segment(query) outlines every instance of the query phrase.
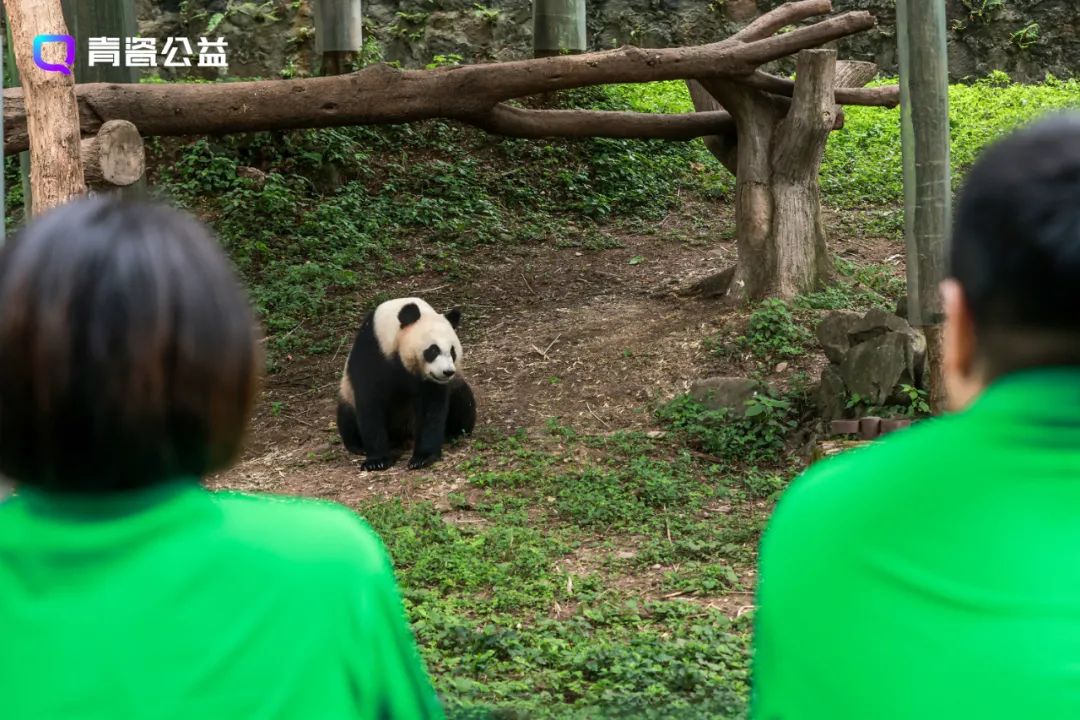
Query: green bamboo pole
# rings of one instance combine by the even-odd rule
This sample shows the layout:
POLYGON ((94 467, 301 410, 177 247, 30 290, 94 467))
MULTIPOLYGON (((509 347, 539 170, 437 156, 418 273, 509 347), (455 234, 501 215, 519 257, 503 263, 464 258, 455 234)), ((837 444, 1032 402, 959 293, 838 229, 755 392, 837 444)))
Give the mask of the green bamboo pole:
POLYGON ((545 57, 567 53, 571 54, 584 53, 587 49, 586 16, 586 0, 533 0, 533 45, 535 57, 545 57))
POLYGON ((897 16, 901 97, 902 144, 905 196, 905 234, 907 253, 908 312, 911 323, 923 330, 927 338, 927 377, 931 407, 939 412, 944 407, 944 395, 940 373, 942 307, 939 286, 945 275, 945 262, 951 212, 950 151, 946 12, 944 0, 897 0, 897 16))
POLYGON ((316 52, 320 60, 322 75, 338 75, 351 72, 353 62, 363 46, 362 27, 362 11, 361 0, 315 0, 314 5, 316 52))

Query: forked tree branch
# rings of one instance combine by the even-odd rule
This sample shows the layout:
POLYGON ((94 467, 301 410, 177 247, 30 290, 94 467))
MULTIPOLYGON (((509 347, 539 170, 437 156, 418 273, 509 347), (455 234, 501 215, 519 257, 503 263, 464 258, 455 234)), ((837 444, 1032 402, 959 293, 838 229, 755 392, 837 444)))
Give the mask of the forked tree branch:
POLYGON ((812 17, 823 15, 832 11, 831 0, 800 0, 782 5, 760 16, 731 38, 745 42, 764 39, 773 35, 785 27, 792 25, 812 17))
MULTIPOLYGON (((896 107, 900 100, 898 86, 882 86, 873 88, 853 87, 836 87, 834 91, 834 101, 839 104, 888 107, 896 107)), ((741 84, 770 93, 792 98, 796 86, 793 80, 778 77, 761 71, 735 79, 741 84)))

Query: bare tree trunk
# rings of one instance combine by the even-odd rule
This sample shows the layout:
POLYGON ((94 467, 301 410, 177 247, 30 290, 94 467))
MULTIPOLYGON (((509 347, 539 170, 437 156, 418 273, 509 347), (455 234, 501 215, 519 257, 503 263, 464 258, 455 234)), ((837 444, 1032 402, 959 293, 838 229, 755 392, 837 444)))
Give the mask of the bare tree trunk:
POLYGON ((777 250, 775 283, 780 297, 789 299, 816 289, 832 278, 832 266, 826 246, 826 236, 822 218, 818 177, 826 143, 840 109, 833 101, 836 55, 833 50, 808 50, 799 55, 796 72, 798 77, 791 109, 777 128, 777 143, 772 152, 773 210, 773 241, 777 250))
POLYGON ((738 166, 736 170, 736 232, 739 261, 726 294, 728 301, 738 303, 774 295, 787 299, 812 291, 831 279, 832 271, 821 213, 818 173, 827 138, 837 122, 840 108, 835 104, 836 59, 834 50, 809 50, 799 53, 793 98, 789 104, 760 90, 728 80, 700 80, 701 87, 732 113, 736 128, 738 166))
POLYGON ((775 295, 788 299, 818 288, 833 279, 834 267, 826 244, 827 236, 822 218, 818 174, 829 132, 843 126, 842 99, 882 97, 886 88, 861 89, 878 73, 876 64, 863 62, 836 62, 833 50, 809 50, 799 53, 796 82, 758 72, 745 78, 688 80, 691 97, 698 112, 719 112, 726 108, 732 113, 735 127, 725 134, 703 138, 708 150, 736 176, 736 230, 739 264, 695 283, 684 293, 724 297, 733 304, 775 295))
MULTIPOLYGON (((68 34, 59 0, 4 0, 13 38, 16 61, 21 78, 27 116, 26 124, 31 161, 32 213, 37 215, 86 191, 80 153, 80 128, 73 76, 57 72, 47 72, 34 65, 32 51, 34 37, 41 34, 68 34)), ((66 62, 66 50, 61 42, 45 46, 43 53, 47 62, 62 63, 66 62)))

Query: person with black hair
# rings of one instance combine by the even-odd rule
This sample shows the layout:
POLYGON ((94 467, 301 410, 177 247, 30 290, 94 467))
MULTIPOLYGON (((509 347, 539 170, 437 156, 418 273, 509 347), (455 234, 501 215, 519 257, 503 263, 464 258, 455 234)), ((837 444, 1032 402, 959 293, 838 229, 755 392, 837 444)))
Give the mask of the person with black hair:
POLYGON ((878 443, 820 462, 793 483, 780 501, 762 540, 754 648, 751 716, 757 720, 980 718, 1080 718, 1080 337, 1080 114, 1044 118, 988 148, 972 168, 959 198, 949 256, 950 277, 941 287, 945 316, 943 369, 952 412, 891 435, 878 443))
POLYGON ((15 493, 0 502, 0 716, 8 720, 215 718, 305 719, 310 718, 438 718, 443 716, 409 630, 388 555, 374 532, 355 513, 331 503, 207 491, 199 480, 230 465, 240 449, 260 376, 261 353, 249 304, 218 244, 201 223, 165 205, 94 198, 75 200, 33 221, 0 251, 0 475, 15 481, 15 493))

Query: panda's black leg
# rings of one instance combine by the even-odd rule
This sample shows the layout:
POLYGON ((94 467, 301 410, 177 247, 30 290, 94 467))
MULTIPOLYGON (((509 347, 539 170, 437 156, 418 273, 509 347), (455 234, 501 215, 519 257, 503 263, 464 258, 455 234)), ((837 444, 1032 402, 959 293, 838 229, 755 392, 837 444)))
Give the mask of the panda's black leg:
POLYGON ((337 425, 344 447, 352 454, 363 454, 363 445, 358 423, 357 414, 353 406, 346 402, 339 401, 337 409, 337 425))
POLYGON ((393 465, 393 459, 391 455, 384 411, 385 404, 378 398, 369 398, 362 403, 358 397, 357 408, 357 413, 360 435, 363 440, 366 457, 361 466, 362 470, 372 471, 385 470, 393 465))
POLYGON ((451 383, 449 393, 449 411, 447 416, 445 437, 447 441, 455 440, 461 436, 471 434, 474 428, 476 419, 476 405, 475 398, 469 385, 463 379, 451 383))
POLYGON ((432 464, 440 459, 449 407, 449 394, 446 387, 424 383, 417 402, 416 436, 413 455, 408 464, 409 469, 418 469, 432 464))

